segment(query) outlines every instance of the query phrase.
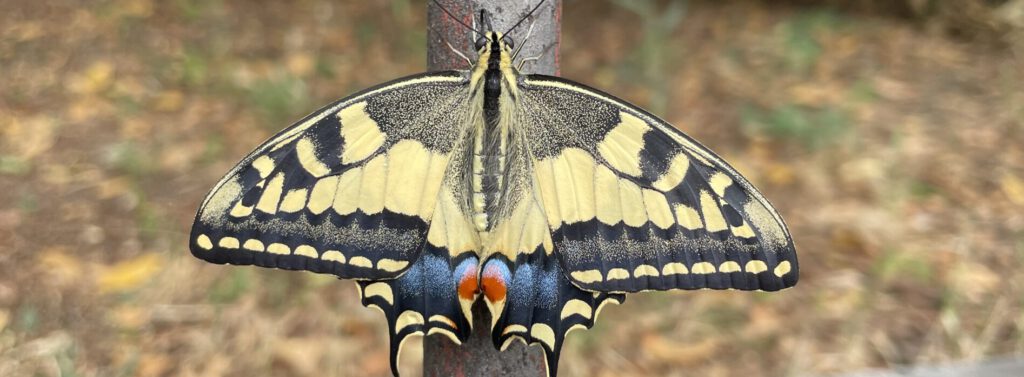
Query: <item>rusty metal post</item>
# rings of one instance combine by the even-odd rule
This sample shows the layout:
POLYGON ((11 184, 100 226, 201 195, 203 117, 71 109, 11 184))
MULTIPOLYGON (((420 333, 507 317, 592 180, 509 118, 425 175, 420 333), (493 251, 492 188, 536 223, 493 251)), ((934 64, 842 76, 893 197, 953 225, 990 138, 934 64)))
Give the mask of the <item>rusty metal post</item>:
MULTIPOLYGON (((493 345, 490 334, 491 322, 489 313, 481 301, 473 309, 474 318, 473 333, 463 345, 459 346, 442 336, 427 336, 424 340, 424 377, 447 377, 454 376, 537 377, 546 375, 543 351, 537 347, 527 347, 521 342, 514 342, 505 352, 498 352, 493 345)), ((519 59, 540 56, 540 58, 524 67, 525 73, 558 74, 561 10, 561 0, 547 0, 537 11, 511 34, 516 44, 523 44, 519 59), (534 27, 528 41, 523 40, 532 22, 534 27)), ((479 36, 446 15, 433 1, 428 1, 428 34, 427 62, 429 71, 457 69, 467 69, 467 63, 447 46, 446 41, 466 56, 474 60, 477 54, 473 46, 479 36)), ((442 6, 465 23, 479 29, 484 29, 475 19, 481 9, 490 13, 495 31, 503 32, 520 20, 535 6, 539 0, 439 0, 442 6)))

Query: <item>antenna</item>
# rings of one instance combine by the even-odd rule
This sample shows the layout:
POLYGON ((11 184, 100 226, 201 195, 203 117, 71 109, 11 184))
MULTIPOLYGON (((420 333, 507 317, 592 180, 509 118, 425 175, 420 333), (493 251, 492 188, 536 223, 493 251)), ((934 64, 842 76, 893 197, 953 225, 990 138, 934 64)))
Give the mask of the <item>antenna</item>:
POLYGON ((545 0, 541 0, 537 5, 532 8, 529 12, 514 25, 501 35, 507 35, 516 28, 524 21, 532 15, 535 11, 539 9, 541 5, 545 2, 545 0))
POLYGON ((441 4, 436 0, 432 1, 446 14, 452 19, 463 26, 483 36, 486 38, 486 34, 468 25, 455 16, 451 13, 441 4))

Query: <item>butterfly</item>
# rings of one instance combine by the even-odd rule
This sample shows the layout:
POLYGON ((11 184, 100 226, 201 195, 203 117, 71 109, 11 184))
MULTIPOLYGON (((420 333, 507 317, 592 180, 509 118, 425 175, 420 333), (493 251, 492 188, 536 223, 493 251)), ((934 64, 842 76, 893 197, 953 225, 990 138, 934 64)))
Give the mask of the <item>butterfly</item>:
POLYGON ((654 290, 729 289, 775 291, 797 284, 798 266, 794 243, 780 215, 751 183, 717 155, 670 124, 614 96, 559 77, 521 73, 513 64, 513 42, 501 32, 485 31, 477 44, 479 58, 469 69, 426 73, 402 78, 349 96, 318 110, 264 142, 227 173, 202 201, 190 235, 192 255, 209 262, 311 271, 356 280, 363 305, 379 309, 387 319, 391 341, 391 369, 396 376, 400 348, 410 334, 443 334, 460 345, 473 330, 472 305, 482 299, 491 313, 492 342, 502 350, 517 339, 543 347, 550 376, 556 375, 560 349, 569 330, 591 328, 604 305, 622 303, 626 293, 654 290))

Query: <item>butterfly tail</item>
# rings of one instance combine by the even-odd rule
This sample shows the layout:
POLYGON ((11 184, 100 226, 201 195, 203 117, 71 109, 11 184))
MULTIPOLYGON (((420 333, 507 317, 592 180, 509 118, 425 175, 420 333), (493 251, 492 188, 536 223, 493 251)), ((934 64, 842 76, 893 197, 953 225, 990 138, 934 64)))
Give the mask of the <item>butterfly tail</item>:
POLYGON ((399 376, 398 367, 401 347, 409 335, 443 334, 459 345, 467 339, 472 330, 472 316, 470 308, 477 295, 476 282, 478 259, 469 252, 452 259, 446 250, 432 246, 427 243, 421 256, 409 269, 396 279, 383 281, 357 281, 363 306, 378 308, 387 318, 390 338, 390 365, 394 375, 399 376))
POLYGON ((593 326, 602 305, 609 303, 618 304, 624 302, 624 296, 619 294, 586 292, 576 287, 566 278, 557 259, 541 250, 528 254, 520 254, 514 262, 501 255, 492 256, 484 265, 481 275, 481 285, 494 322, 492 328, 492 339, 496 347, 503 350, 517 339, 530 344, 536 343, 541 345, 545 353, 549 376, 556 376, 560 351, 567 332, 576 329, 587 329, 593 326))

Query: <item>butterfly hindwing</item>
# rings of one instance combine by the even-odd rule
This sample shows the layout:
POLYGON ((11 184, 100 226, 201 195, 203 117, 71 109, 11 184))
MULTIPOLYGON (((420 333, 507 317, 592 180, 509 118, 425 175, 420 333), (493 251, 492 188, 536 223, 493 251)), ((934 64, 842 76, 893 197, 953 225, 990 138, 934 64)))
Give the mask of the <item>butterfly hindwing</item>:
POLYGON ((427 243, 418 260, 397 279, 378 281, 363 281, 357 282, 364 306, 378 308, 383 312, 389 325, 391 368, 397 376, 399 358, 404 341, 411 335, 443 334, 457 344, 467 339, 472 329, 471 307, 477 296, 477 285, 478 259, 472 252, 453 257, 444 249, 427 243))
POLYGON ((465 75, 453 72, 415 76, 383 85, 329 105, 271 138, 239 163, 213 189, 202 204, 192 229, 191 248, 194 255, 209 262, 260 266, 334 274, 344 278, 367 279, 394 278, 416 261, 424 242, 465 107, 465 75))
POLYGON ((670 125, 633 106, 611 96, 570 81, 554 77, 526 75, 522 85, 522 121, 531 137, 531 149, 535 184, 551 230, 555 251, 572 283, 585 290, 601 292, 634 292, 646 290, 701 289, 777 290, 794 285, 798 276, 796 255, 791 238, 778 214, 756 189, 723 160, 670 125))

